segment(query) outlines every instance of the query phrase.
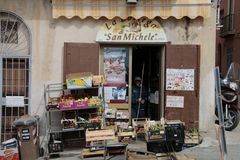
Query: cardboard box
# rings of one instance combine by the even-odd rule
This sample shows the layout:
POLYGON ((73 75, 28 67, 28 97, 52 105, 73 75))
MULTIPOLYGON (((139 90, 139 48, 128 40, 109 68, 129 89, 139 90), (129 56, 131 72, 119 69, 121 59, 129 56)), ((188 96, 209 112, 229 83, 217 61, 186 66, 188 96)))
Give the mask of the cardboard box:
POLYGON ((82 72, 80 73, 73 73, 66 75, 66 84, 68 89, 74 89, 83 88, 87 88, 92 87, 92 74, 89 72, 82 72))
POLYGON ((117 110, 116 115, 116 119, 129 119, 130 117, 130 115, 129 110, 117 110))
POLYGON ((94 75, 93 78, 93 85, 95 86, 99 86, 103 84, 104 82, 105 84, 105 81, 103 75, 94 75))
POLYGON ((0 150, 0 160, 20 160, 19 157, 19 155, 18 148, 10 148, 12 149, 8 149, 0 150))
POLYGON ((14 138, 11 139, 6 141, 2 143, 2 148, 0 150, 0 160, 18 160, 20 159, 19 154, 17 140, 14 138))

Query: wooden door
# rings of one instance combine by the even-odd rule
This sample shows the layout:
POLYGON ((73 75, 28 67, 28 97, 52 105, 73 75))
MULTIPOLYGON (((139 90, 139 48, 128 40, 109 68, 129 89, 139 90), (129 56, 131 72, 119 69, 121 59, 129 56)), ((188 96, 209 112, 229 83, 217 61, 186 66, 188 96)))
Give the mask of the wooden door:
POLYGON ((186 123, 186 128, 199 128, 199 76, 200 72, 199 67, 200 56, 199 54, 200 49, 198 45, 166 45, 166 69, 165 98, 165 118, 168 120, 180 120, 186 123), (192 78, 192 84, 191 82, 191 78, 188 78, 188 71, 192 78), (185 75, 184 78, 180 76, 185 75), (182 88, 178 87, 182 85, 182 88))
POLYGON ((99 74, 99 45, 96 43, 64 43, 64 58, 63 77, 63 81, 65 81, 65 79, 66 75, 70 73, 85 72, 90 72, 93 74, 99 74))

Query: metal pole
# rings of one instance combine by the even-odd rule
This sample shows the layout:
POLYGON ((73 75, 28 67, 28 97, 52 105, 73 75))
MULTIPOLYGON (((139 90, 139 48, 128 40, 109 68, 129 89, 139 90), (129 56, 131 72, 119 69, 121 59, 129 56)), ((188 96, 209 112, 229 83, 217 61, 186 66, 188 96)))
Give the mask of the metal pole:
MULTIPOLYGON (((2 135, 2 112, 3 98, 2 92, 3 86, 3 82, 1 77, 0 80, 0 135, 2 135)), ((3 59, 4 58, 0 57, 0 75, 2 78, 3 74, 3 59)), ((2 141, 2 136, 0 136, 0 144, 2 141)))
POLYGON ((227 149, 225 137, 224 122, 223 110, 222 106, 221 89, 220 80, 220 76, 219 67, 216 67, 215 70, 215 96, 216 102, 218 113, 219 124, 220 130, 220 152, 221 156, 220 158, 224 160, 227 160, 227 149), (221 152, 222 151, 224 152, 221 152))
MULTIPOLYGON (((139 98, 143 97, 142 96, 142 89, 143 79, 144 73, 145 63, 143 63, 142 74, 142 78, 141 76, 142 80, 141 79, 140 93, 139 98)), ((141 102, 139 102, 138 105, 137 120, 139 116, 139 113, 141 102)))

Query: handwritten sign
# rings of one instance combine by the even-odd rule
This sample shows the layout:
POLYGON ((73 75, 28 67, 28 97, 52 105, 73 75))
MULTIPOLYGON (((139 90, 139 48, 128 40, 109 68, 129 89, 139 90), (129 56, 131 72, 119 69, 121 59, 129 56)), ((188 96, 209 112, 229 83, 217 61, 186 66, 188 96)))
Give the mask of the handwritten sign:
POLYGON ((24 107, 24 96, 6 96, 6 106, 9 107, 24 107))
POLYGON ((171 107, 184 108, 184 97, 182 96, 166 96, 166 107, 171 107))

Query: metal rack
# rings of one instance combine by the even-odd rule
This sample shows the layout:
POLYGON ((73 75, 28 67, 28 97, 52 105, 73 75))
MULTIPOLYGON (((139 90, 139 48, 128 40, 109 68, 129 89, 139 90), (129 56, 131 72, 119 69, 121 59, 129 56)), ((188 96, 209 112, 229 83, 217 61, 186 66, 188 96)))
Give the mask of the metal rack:
MULTIPOLYGON (((91 87, 87 88, 71 89, 67 89, 63 83, 56 83, 52 84, 48 84, 44 86, 44 101, 46 109, 46 119, 47 123, 46 124, 46 128, 47 142, 49 142, 51 134, 63 134, 69 132, 78 132, 85 131, 85 129, 83 128, 79 128, 63 129, 61 124, 60 122, 62 117, 62 113, 65 112, 71 111, 75 111, 79 113, 79 111, 84 110, 91 110, 91 112, 95 113, 99 112, 98 109, 98 107, 80 108, 66 109, 61 110, 59 109, 53 110, 49 109, 48 104, 48 98, 51 97, 60 97, 66 93, 64 92, 68 92, 74 90, 81 90, 98 89, 97 94, 98 92, 98 96, 100 91, 101 95, 102 104, 101 105, 104 112, 105 106, 104 95, 104 91, 103 86, 91 87)), ((47 156, 49 156, 53 153, 49 153, 49 148, 47 151, 47 156)), ((58 152, 54 153, 52 154, 58 154, 58 152)), ((104 117, 103 119, 103 125, 104 123, 104 117)))

